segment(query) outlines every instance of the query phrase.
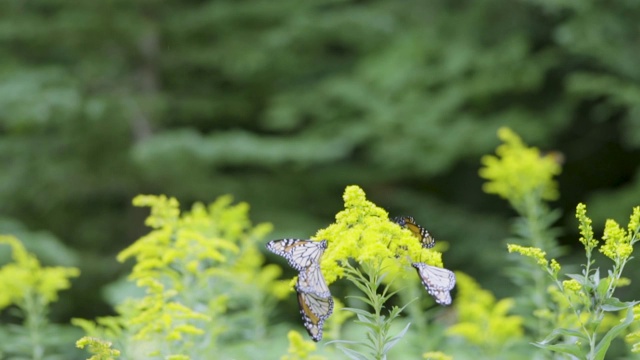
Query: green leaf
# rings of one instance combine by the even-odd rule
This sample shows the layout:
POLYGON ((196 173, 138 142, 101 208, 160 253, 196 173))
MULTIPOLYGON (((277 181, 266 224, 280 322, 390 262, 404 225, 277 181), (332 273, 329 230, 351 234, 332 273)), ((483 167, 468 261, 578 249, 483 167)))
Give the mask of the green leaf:
POLYGON ((633 307, 629 306, 624 320, 623 322, 609 330, 596 347, 596 352, 594 360, 604 360, 607 351, 613 339, 623 332, 634 320, 633 307))
POLYGON ((611 297, 613 298, 606 299, 602 305, 601 307, 603 311, 609 311, 607 312, 623 310, 630 307, 631 306, 635 305, 635 302, 623 302, 618 299, 619 298, 611 297))
POLYGON ((372 314, 365 310, 361 309, 348 307, 344 307, 343 310, 349 311, 355 314, 361 315, 369 318, 373 318, 374 316, 374 314, 372 314))
POLYGON ((537 343, 541 345, 546 345, 561 336, 574 337, 581 339, 585 342, 589 341, 588 337, 581 332, 572 329, 560 328, 558 329, 554 329, 551 334, 550 334, 543 340, 537 343))
POLYGON ((337 346, 347 357, 353 360, 370 360, 370 358, 365 355, 358 352, 354 350, 346 348, 341 346, 337 346))
POLYGON ((537 347, 556 352, 560 353, 569 354, 575 356, 580 359, 584 359, 585 357, 584 351, 576 344, 566 344, 546 345, 538 343, 532 343, 537 347))
POLYGON ((385 354, 401 339, 402 339, 408 330, 411 324, 412 323, 408 323, 402 331, 385 343, 385 344, 383 348, 383 353, 385 354))

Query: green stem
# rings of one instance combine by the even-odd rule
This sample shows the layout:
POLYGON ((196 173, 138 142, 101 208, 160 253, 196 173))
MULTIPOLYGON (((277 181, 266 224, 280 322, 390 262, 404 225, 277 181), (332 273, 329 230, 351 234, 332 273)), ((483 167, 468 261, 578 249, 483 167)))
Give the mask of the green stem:
POLYGON ((386 354, 385 347, 387 343, 391 323, 400 312, 395 310, 389 312, 389 316, 382 315, 382 311, 385 303, 394 293, 389 293, 389 285, 384 286, 380 293, 377 291, 380 289, 385 272, 380 263, 363 264, 362 270, 358 270, 347 264, 345 267, 345 272, 346 278, 355 284, 364 293, 365 297, 359 297, 372 307, 373 312, 366 316, 369 323, 374 326, 368 326, 367 330, 369 334, 366 337, 368 343, 366 347, 373 350, 372 358, 376 360, 381 360, 386 358, 386 354))
POLYGON ((42 343, 41 331, 44 327, 46 320, 44 315, 45 309, 43 304, 43 300, 37 294, 27 293, 24 299, 25 324, 28 330, 31 347, 32 349, 31 354, 33 360, 42 360, 44 357, 44 346, 42 343))
MULTIPOLYGON (((532 246, 544 250, 546 247, 544 243, 543 232, 542 226, 540 225, 539 218, 541 217, 540 210, 540 205, 534 196, 530 195, 525 197, 523 213, 527 220, 531 235, 532 246)), ((545 295, 547 290, 547 279, 545 274, 537 271, 533 272, 535 292, 538 295, 535 302, 538 309, 544 309, 548 308, 547 299, 545 295)), ((538 326, 539 336, 550 332, 544 319, 540 318, 538 320, 538 326)))

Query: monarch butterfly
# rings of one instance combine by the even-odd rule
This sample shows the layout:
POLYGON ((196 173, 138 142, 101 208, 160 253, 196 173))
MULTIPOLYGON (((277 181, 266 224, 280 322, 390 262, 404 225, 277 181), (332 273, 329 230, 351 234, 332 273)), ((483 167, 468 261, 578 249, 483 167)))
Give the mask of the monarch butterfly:
POLYGON ((284 257, 295 270, 302 271, 314 264, 318 264, 319 260, 327 246, 327 240, 318 241, 295 239, 282 239, 280 240, 273 240, 267 243, 267 249, 276 254, 284 257))
POLYGON ((410 216, 399 216, 395 217, 393 221, 402 227, 409 229, 412 232, 414 236, 418 238, 423 248, 432 248, 435 244, 435 240, 428 231, 428 230, 424 228, 416 223, 414 218, 410 216))
POLYGON ((322 298, 327 298, 331 296, 331 294, 320 268, 319 264, 314 264, 305 270, 300 272, 298 278, 296 286, 296 291, 318 296, 322 298))
POLYGON ((307 331, 313 340, 317 342, 321 340, 323 335, 323 329, 324 321, 332 314, 334 305, 332 297, 321 297, 311 293, 302 292, 298 290, 297 295, 300 308, 300 313, 302 316, 303 323, 307 331))
POLYGON ((428 293, 435 299, 436 303, 443 305, 450 305, 452 301, 450 291, 455 285, 456 280, 453 272, 447 269, 431 266, 424 263, 412 263, 412 265, 418 272, 420 278, 428 293))

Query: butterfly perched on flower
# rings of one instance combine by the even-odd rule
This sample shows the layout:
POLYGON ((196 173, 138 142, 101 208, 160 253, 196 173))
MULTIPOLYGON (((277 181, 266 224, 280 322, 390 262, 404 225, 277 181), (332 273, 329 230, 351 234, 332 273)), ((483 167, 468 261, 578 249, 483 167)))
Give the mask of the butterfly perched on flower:
POLYGON ((325 298, 312 293, 308 293, 298 290, 297 291, 297 295, 303 322, 304 325, 312 339, 317 342, 321 340, 323 335, 323 329, 324 321, 333 313, 334 302, 331 296, 325 298))
POLYGON ((298 239, 282 239, 269 241, 266 246, 268 250, 285 258, 293 268, 299 271, 298 278, 295 287, 303 323, 312 339, 317 342, 322 339, 324 321, 332 314, 334 303, 320 267, 320 259, 327 246, 327 240, 317 241, 298 239))
POLYGON ((435 244, 435 240, 427 230, 421 226, 417 224, 412 216, 398 216, 393 219, 393 221, 402 227, 406 228, 411 231, 414 236, 418 238, 423 248, 432 248, 435 244))
POLYGON ((295 239, 290 239, 272 240, 267 243, 266 248, 272 252, 285 258, 294 269, 301 271, 306 269, 314 264, 318 264, 321 256, 327 247, 327 240, 318 241, 295 239))
POLYGON ((412 266, 416 269, 421 280, 428 293, 435 299, 436 303, 443 305, 450 305, 452 301, 450 291, 454 288, 456 280, 453 272, 447 269, 428 265, 424 263, 412 263, 412 266))

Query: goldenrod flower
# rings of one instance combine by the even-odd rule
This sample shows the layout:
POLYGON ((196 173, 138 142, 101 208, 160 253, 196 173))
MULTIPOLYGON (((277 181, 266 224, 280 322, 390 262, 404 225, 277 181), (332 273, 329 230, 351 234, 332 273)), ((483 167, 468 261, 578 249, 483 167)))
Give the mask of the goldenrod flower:
POLYGON ((562 281, 563 289, 571 291, 576 293, 580 291, 582 289, 582 285, 576 280, 572 279, 568 280, 562 281))
POLYGON ((638 206, 633 208, 633 211, 628 225, 628 229, 629 233, 633 235, 637 234, 640 230, 640 206, 638 206))
POLYGON ((624 229, 619 226, 614 220, 608 219, 605 224, 605 228, 603 238, 605 244, 600 247, 600 251, 606 256, 615 261, 625 260, 630 256, 633 250, 631 243, 631 238, 624 229))
POLYGON ((43 305, 56 301, 60 291, 71 287, 70 278, 79 276, 79 269, 71 267, 43 267, 35 256, 27 251, 21 242, 13 236, 0 236, 0 244, 8 244, 12 249, 13 262, 7 264, 0 268, 0 310, 13 304, 23 307, 27 301, 34 301, 28 297, 38 296, 43 305))
POLYGON ((316 345, 314 342, 304 339, 301 334, 296 331, 291 330, 288 334, 289 343, 288 354, 281 357, 281 360, 322 360, 325 358, 310 354, 316 350, 316 345))
POLYGON ((112 360, 120 356, 120 351, 115 349, 111 349, 112 343, 108 341, 103 340, 92 337, 85 336, 76 342, 76 347, 82 349, 88 346, 88 351, 93 355, 87 360, 112 360))
POLYGON ((459 323, 452 326, 446 330, 446 334, 462 336, 472 343, 486 348, 492 352, 501 350, 507 344, 523 336, 523 330, 522 325, 524 320, 521 316, 507 315, 510 310, 514 307, 515 303, 513 299, 507 298, 496 301, 492 293, 480 287, 473 278, 466 274, 457 272, 458 296, 456 300, 459 319, 459 323))
POLYGON ((423 249, 419 241, 407 231, 390 221, 387 212, 366 199, 364 191, 357 186, 348 186, 345 190, 343 198, 346 207, 336 215, 336 222, 324 229, 319 230, 315 236, 316 239, 326 239, 329 243, 322 259, 322 269, 327 283, 331 283, 345 274, 342 265, 351 258, 360 263, 375 264, 374 267, 383 266, 388 273, 395 274, 402 270, 409 267, 410 262, 423 262, 436 266, 442 266, 441 254, 430 249, 423 249))
POLYGON ((552 259, 550 263, 550 267, 554 275, 557 275, 559 272, 561 268, 560 264, 555 260, 557 259, 552 259))
POLYGON ((591 224, 592 220, 586 216, 586 205, 582 203, 578 203, 576 210, 576 217, 579 221, 579 228, 581 236, 579 240, 585 247, 588 253, 598 245, 598 240, 593 238, 593 232, 591 224))
POLYGON ((481 177, 490 180, 484 184, 483 189, 486 193, 494 194, 511 201, 520 202, 528 193, 538 192, 542 199, 553 200, 558 197, 557 185, 553 178, 561 172, 561 168, 558 162, 551 156, 541 156, 540 151, 534 147, 527 147, 518 135, 508 128, 503 127, 498 130, 498 136, 504 143, 496 149, 496 156, 490 155, 484 156, 481 160, 484 166, 479 172, 481 177))
MULTIPOLYGON (((526 247, 518 245, 512 244, 508 244, 508 250, 511 254, 511 252, 515 252, 533 259, 540 265, 546 268, 548 261, 545 257, 547 253, 542 250, 534 247, 526 247)), ((559 264, 556 263, 555 267, 557 265, 559 270, 559 264)))

